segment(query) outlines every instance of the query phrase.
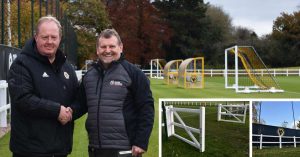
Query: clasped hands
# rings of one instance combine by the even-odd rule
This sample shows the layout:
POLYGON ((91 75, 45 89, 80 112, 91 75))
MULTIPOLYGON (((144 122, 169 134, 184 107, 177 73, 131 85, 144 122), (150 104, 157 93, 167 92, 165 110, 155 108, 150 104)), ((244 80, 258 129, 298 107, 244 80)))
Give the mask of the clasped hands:
POLYGON ((62 105, 61 104, 60 112, 58 117, 58 121, 63 125, 64 125, 70 121, 72 120, 72 118, 73 110, 69 107, 65 107, 62 105))

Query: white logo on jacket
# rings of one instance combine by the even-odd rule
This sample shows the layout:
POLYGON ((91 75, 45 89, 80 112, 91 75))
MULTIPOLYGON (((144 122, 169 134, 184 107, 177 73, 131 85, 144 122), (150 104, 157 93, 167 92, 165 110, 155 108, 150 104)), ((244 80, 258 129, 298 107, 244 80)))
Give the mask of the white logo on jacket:
POLYGON ((64 75, 66 79, 69 79, 69 74, 66 72, 64 72, 64 75))
POLYGON ((45 71, 42 76, 42 77, 47 78, 45 77, 49 77, 49 76, 45 71))
POLYGON ((112 80, 110 81, 110 85, 115 86, 123 86, 123 85, 120 81, 116 81, 112 80))

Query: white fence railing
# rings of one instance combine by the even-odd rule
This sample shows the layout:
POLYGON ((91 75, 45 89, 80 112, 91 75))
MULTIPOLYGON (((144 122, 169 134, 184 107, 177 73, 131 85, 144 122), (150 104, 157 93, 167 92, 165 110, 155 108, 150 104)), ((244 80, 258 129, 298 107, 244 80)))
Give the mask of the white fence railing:
POLYGON ((225 105, 219 104, 218 107, 218 111, 217 120, 220 121, 228 122, 241 123, 245 123, 246 121, 246 117, 248 105, 225 105), (226 119, 226 117, 230 117, 230 119, 226 119))
POLYGON ((300 142, 297 142, 297 139, 300 139, 300 137, 290 136, 278 136, 270 135, 256 134, 252 134, 252 136, 257 137, 258 137, 259 141, 252 141, 253 144, 259 144, 259 148, 262 149, 264 143, 265 144, 278 144, 279 148, 282 148, 282 145, 285 144, 294 144, 292 145, 296 148, 298 143, 300 143, 300 142), (269 138, 274 138, 276 140, 271 141, 263 141, 264 137, 269 138), (283 141, 283 139, 291 139, 294 141, 283 141), (278 141, 276 141, 277 138, 278 141))
MULTIPOLYGON (((266 75, 270 73, 273 76, 300 76, 300 69, 268 69, 270 70, 262 69, 257 69, 252 71, 256 72, 254 73, 258 73, 262 76, 266 75)), ((224 69, 205 69, 204 71, 204 75, 207 76, 211 77, 216 76, 224 76, 224 69)), ((149 69, 142 69, 143 72, 148 76, 150 76, 151 70, 149 69)), ((235 74, 234 69, 229 69, 228 71, 228 75, 230 75, 234 76, 235 74)), ((247 74, 246 70, 239 70, 239 74, 242 75, 247 75, 247 74)), ((159 70, 159 73, 163 73, 163 71, 161 70, 159 70)), ((151 72, 156 73, 158 72, 153 72, 153 71, 151 72)))
POLYGON ((0 80, 0 127, 5 127, 9 126, 7 124, 7 110, 10 109, 10 104, 7 104, 7 88, 8 86, 5 80, 0 80))

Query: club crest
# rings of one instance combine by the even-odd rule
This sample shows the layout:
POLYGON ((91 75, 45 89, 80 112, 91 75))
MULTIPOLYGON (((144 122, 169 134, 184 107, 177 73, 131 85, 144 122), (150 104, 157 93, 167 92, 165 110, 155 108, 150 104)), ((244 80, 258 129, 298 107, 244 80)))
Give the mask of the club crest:
POLYGON ((69 79, 69 74, 66 72, 64 72, 64 75, 66 79, 69 79))

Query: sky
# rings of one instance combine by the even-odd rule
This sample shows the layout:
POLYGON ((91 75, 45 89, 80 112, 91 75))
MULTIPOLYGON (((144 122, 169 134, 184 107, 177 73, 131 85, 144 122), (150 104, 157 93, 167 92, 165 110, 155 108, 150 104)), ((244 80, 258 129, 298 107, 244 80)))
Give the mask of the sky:
POLYGON ((204 0, 205 3, 208 2, 211 4, 222 7, 224 11, 232 18, 232 24, 235 26, 240 26, 248 28, 256 32, 257 35, 260 36, 268 34, 272 32, 273 21, 280 16, 282 12, 291 14, 296 11, 300 10, 300 0, 204 0))
MULTIPOLYGON (((287 101, 267 102, 263 101, 261 105, 261 119, 263 119, 266 123, 268 125, 278 126, 282 126, 282 124, 284 121, 288 122, 288 128, 292 128, 294 127, 292 107, 292 103, 291 101, 287 101)), ((294 106, 294 111, 295 119, 296 123, 299 119, 300 121, 300 103, 299 101, 295 102, 296 101, 293 102, 294 106)))

